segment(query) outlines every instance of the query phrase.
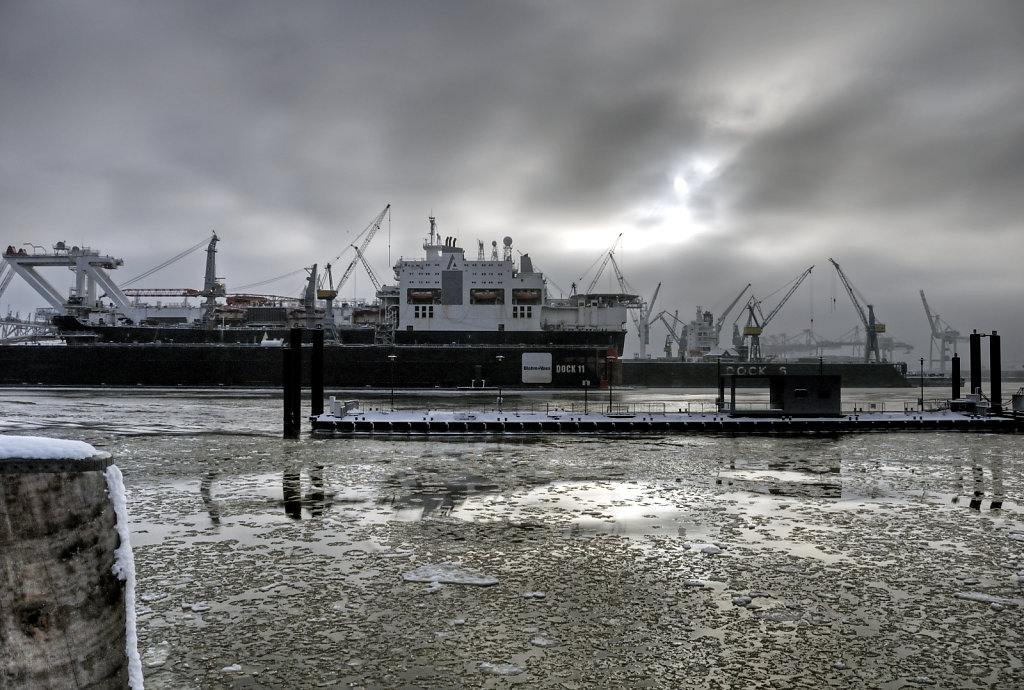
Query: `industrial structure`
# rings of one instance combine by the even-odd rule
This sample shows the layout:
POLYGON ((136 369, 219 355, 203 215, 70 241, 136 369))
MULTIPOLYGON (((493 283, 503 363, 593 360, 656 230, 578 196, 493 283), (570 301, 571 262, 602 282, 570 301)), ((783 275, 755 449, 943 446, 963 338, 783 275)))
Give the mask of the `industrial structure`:
POLYGON ((950 360, 951 354, 956 352, 957 342, 968 341, 968 336, 963 336, 956 330, 943 321, 938 314, 933 313, 926 298, 923 288, 920 295, 928 321, 930 330, 929 347, 929 370, 934 372, 936 362, 938 362, 938 370, 941 375, 946 375, 947 364, 950 360))

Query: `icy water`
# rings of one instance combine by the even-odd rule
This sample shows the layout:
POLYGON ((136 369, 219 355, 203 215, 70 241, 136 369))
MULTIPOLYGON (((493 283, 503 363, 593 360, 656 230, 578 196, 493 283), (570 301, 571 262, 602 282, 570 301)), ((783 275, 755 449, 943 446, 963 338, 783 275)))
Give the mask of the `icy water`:
MULTIPOLYGON (((506 688, 918 688, 1024 688, 1024 518, 1021 507, 1024 470, 1019 436, 952 434, 872 434, 801 438, 710 436, 619 438, 552 436, 520 441, 469 439, 447 441, 280 439, 281 404, 275 392, 22 390, 0 389, 0 432, 81 439, 110 452, 125 475, 138 577, 139 644, 148 688, 506 688)), ((673 406, 712 400, 712 392, 615 391, 616 402, 664 400, 673 406)), ((485 398, 398 393, 397 404, 404 407, 485 405, 485 398)), ((844 391, 844 399, 880 400, 897 410, 917 392, 844 391)), ((505 393, 505 407, 537 407, 582 399, 505 393)), ((388 392, 375 392, 375 403, 389 405, 388 392)))

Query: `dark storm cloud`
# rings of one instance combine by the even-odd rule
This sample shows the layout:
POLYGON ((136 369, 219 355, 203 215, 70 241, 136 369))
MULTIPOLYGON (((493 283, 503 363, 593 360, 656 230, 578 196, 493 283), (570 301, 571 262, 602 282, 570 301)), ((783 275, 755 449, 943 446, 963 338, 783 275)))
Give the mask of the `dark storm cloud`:
MULTIPOLYGON (((172 2, 0 3, 0 224, 9 243, 74 240, 126 257, 132 276, 218 230, 224 239, 219 257, 230 288, 334 257, 387 202, 394 203, 392 247, 377 241, 369 253, 381 275, 387 275, 388 253, 413 255, 431 212, 467 246, 508 233, 565 287, 622 231, 621 259, 637 289, 648 295, 663 281, 659 306, 689 312, 724 300, 750 281, 765 295, 813 263, 815 298, 827 305, 836 285, 827 257, 834 256, 920 348, 926 345, 918 288, 933 289, 948 316, 983 312, 1024 338, 1017 309, 1006 296, 1021 284, 1010 255, 1020 251, 1024 150, 1023 12, 1012 2, 811 3, 513 2, 172 2)), ((193 284, 202 267, 199 260, 169 270, 164 284, 193 284)), ((808 303, 780 316, 780 328, 807 328, 814 306, 808 303)), ((850 311, 833 325, 844 330, 856 319, 850 311)), ((818 307, 814 327, 828 320, 818 307)))

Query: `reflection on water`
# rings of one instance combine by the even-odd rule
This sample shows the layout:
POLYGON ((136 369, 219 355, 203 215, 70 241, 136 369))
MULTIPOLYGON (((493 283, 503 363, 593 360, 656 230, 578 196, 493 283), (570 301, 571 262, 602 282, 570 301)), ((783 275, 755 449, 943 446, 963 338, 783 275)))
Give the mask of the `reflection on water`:
POLYGON ((957 482, 961 487, 961 495, 954 495, 951 503, 960 504, 962 498, 966 498, 968 507, 972 510, 979 511, 985 509, 985 500, 988 499, 988 510, 1001 510, 1005 499, 1003 459, 1000 454, 988 455, 982 450, 971 446, 969 460, 966 464, 954 463, 953 467, 957 482), (986 480, 986 464, 989 478, 986 480))
POLYGON ((285 514, 296 520, 302 520, 304 507, 312 518, 322 517, 330 507, 324 484, 324 465, 316 465, 309 470, 309 489, 304 496, 302 491, 301 468, 294 466, 283 471, 282 480, 282 498, 285 514))
POLYGON ((212 499, 212 488, 213 480, 218 476, 216 472, 210 471, 205 474, 200 483, 200 496, 213 524, 218 526, 220 523, 221 509, 217 502, 212 499))
POLYGON ((806 498, 838 499, 842 497, 841 458, 834 452, 822 457, 795 457, 783 456, 765 461, 758 459, 731 460, 726 468, 719 471, 716 480, 716 484, 753 493, 806 498))
POLYGON ((382 487, 382 494, 378 501, 378 505, 387 506, 406 519, 421 519, 433 516, 451 516, 454 510, 472 496, 487 494, 498 489, 498 484, 484 476, 470 474, 445 476, 440 474, 435 470, 426 470, 423 474, 407 471, 398 472, 387 478, 382 487))

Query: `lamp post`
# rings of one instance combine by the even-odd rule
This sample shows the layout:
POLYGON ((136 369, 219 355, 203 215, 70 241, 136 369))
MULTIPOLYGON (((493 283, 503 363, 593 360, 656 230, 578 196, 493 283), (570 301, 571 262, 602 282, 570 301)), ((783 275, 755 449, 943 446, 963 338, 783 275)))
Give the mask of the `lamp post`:
POLYGON ((500 367, 501 369, 501 364, 505 356, 500 354, 495 356, 498 363, 498 370, 497 374, 498 382, 498 394, 497 401, 499 413, 502 412, 502 403, 501 374, 500 367))
POLYGON ((391 410, 394 411, 394 369, 395 361, 397 358, 396 354, 392 353, 392 354, 387 355, 390 363, 391 377, 391 385, 390 400, 391 410))
POLYGON ((585 379, 581 382, 584 389, 584 414, 588 414, 588 392, 590 384, 591 383, 589 379, 585 379))
POLYGON ((609 405, 608 409, 609 415, 613 410, 613 391, 612 370, 613 364, 618 358, 615 356, 606 356, 606 373, 608 385, 609 397, 609 405))

